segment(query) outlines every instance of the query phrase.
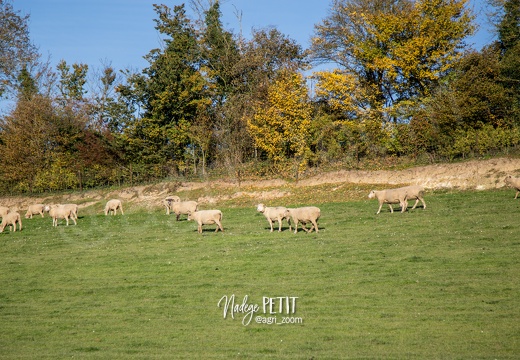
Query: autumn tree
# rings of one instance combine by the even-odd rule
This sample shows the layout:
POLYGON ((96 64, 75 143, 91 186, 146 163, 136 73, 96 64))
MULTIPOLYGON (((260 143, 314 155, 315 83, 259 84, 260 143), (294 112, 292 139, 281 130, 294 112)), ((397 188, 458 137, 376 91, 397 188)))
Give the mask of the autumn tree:
POLYGON ((418 1, 404 0, 333 0, 329 16, 316 26, 311 48, 314 60, 320 62, 331 62, 339 65, 341 70, 355 77, 358 85, 362 87, 372 115, 376 115, 382 120, 401 120, 407 118, 406 109, 422 96, 428 95, 453 66, 453 64, 461 55, 460 51, 464 44, 463 39, 472 33, 473 29, 471 12, 465 7, 468 0, 422 0, 418 1))
POLYGON ((228 131, 219 131, 219 144, 225 144, 218 149, 219 153, 218 159, 222 161, 224 166, 239 177, 241 169, 254 153, 253 139, 248 131, 247 120, 253 116, 254 110, 253 104, 268 103, 268 89, 277 78, 280 72, 287 71, 295 72, 306 68, 304 52, 301 46, 275 28, 253 30, 251 40, 239 39, 240 57, 233 67, 233 90, 228 96, 218 119, 221 123, 217 128, 228 131))
POLYGON ((38 58, 37 48, 30 41, 28 25, 29 15, 21 15, 19 11, 14 11, 11 1, 7 0, 0 0, 0 97, 5 95, 6 90, 15 88, 20 74, 23 70, 28 71, 38 58))
POLYGON ((257 147, 265 152, 270 160, 272 160, 279 170, 281 165, 286 161, 293 158, 297 161, 298 171, 305 165, 309 151, 308 137, 311 120, 311 109, 305 80, 300 73, 283 71, 275 81, 268 88, 268 103, 258 103, 254 108, 254 115, 249 119, 248 126, 249 131, 254 140, 257 147))
POLYGON ((0 135, 3 166, 0 172, 0 177, 8 186, 10 191, 41 191, 49 189, 56 190, 75 187, 77 183, 76 172, 78 145, 82 138, 83 132, 82 124, 78 122, 75 114, 65 109, 56 109, 51 99, 40 95, 36 95, 29 99, 19 99, 13 112, 4 118, 1 126, 3 130, 0 135))

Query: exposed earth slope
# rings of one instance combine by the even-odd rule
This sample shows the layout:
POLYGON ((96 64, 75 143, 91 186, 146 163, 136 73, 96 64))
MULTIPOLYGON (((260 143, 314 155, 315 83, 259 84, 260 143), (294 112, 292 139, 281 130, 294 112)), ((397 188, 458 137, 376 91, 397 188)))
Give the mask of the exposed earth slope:
POLYGON ((208 182, 164 183, 149 185, 130 187, 114 191, 104 190, 95 190, 58 195, 22 196, 0 198, 0 205, 6 206, 23 211, 29 204, 67 202, 77 203, 84 208, 95 205, 99 208, 107 199, 119 198, 133 207, 156 208, 161 206, 161 200, 168 195, 177 193, 198 201, 202 204, 212 204, 242 198, 249 198, 268 202, 270 200, 287 196, 295 192, 310 192, 308 199, 312 199, 312 187, 321 187, 330 192, 342 186, 350 186, 350 189, 356 189, 351 198, 359 198, 366 193, 367 185, 376 188, 405 184, 419 184, 430 190, 445 189, 480 190, 501 188, 505 186, 504 179, 506 175, 520 176, 520 159, 512 158, 497 158, 488 160, 477 160, 447 164, 437 164, 410 168, 402 170, 381 170, 377 171, 347 170, 325 173, 300 180, 297 183, 280 179, 253 181, 242 181, 239 186, 236 182, 223 180, 208 182))

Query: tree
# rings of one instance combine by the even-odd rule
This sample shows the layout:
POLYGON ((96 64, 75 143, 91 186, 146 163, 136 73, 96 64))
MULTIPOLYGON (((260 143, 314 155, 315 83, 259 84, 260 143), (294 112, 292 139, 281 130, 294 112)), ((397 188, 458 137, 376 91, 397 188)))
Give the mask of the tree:
POLYGON ((3 164, 0 171, 0 177, 8 184, 10 191, 40 191, 50 188, 56 190, 75 186, 76 181, 75 166, 75 159, 78 150, 77 145, 82 140, 83 126, 69 109, 58 110, 53 106, 52 99, 37 95, 29 99, 19 99, 13 112, 5 118, 2 124, 1 143, 0 147, 3 164), (60 178, 67 179, 67 182, 61 182, 60 178), (50 182, 54 184, 48 188, 50 182))
POLYGON ((313 39, 311 48, 314 60, 320 62, 332 62, 338 64, 342 70, 356 77, 359 85, 364 89, 372 114, 379 112, 381 120, 398 120, 403 118, 401 107, 407 106, 429 93, 449 71, 460 56, 464 38, 472 33, 473 29, 471 12, 465 8, 467 0, 333 0, 330 15, 321 23, 315 26, 316 35, 313 39))
POLYGON ((157 31, 166 36, 163 49, 154 49, 145 57, 150 65, 140 74, 133 74, 127 78, 128 84, 118 88, 119 92, 128 99, 128 103, 138 102, 143 112, 131 122, 125 132, 132 156, 135 161, 163 166, 169 163, 181 168, 185 166, 185 151, 189 143, 189 128, 196 116, 200 104, 208 101, 206 94, 207 83, 200 73, 200 50, 196 31, 187 16, 183 5, 175 6, 172 13, 171 9, 164 5, 154 5, 159 18, 155 20, 157 31))
POLYGON ((35 63, 38 57, 37 49, 30 41, 28 26, 29 15, 22 16, 19 11, 15 11, 9 0, 0 0, 0 97, 4 96, 6 91, 15 87, 20 73, 24 69, 29 69, 31 65, 35 63))
POLYGON ((305 80, 301 74, 287 71, 282 71, 268 90, 268 104, 258 103, 255 107, 255 112, 248 122, 249 131, 255 142, 256 146, 266 152, 267 156, 278 166, 288 159, 294 157, 298 163, 298 169, 306 163, 309 150, 308 138, 311 119, 311 110, 305 80))
POLYGON ((503 51, 506 52, 520 42, 520 0, 493 0, 491 3, 498 11, 494 14, 495 22, 500 44, 503 51))
POLYGON ((221 20, 222 15, 220 9, 220 5, 219 1, 215 1, 205 13, 205 28, 202 35, 201 41, 203 65, 208 79, 214 86, 214 92, 215 100, 222 104, 233 90, 233 80, 236 75, 234 68, 235 64, 239 61, 240 56, 237 44, 233 38, 232 33, 224 30, 221 20))
POLYGON ((233 91, 227 95, 225 103, 216 112, 216 136, 215 140, 220 145, 216 149, 217 157, 230 172, 239 178, 242 166, 255 154, 253 140, 248 131, 247 119, 250 119, 253 115, 255 103, 268 103, 268 89, 277 78, 278 74, 283 71, 297 71, 305 68, 306 64, 301 46, 275 28, 253 30, 252 39, 247 41, 243 39, 239 40, 240 57, 233 66, 232 87, 233 91))
POLYGON ((61 96, 61 101, 63 105, 83 100, 84 96, 86 93, 85 87, 88 70, 88 65, 74 63, 72 66, 72 72, 65 60, 61 60, 57 66, 57 68, 60 74, 59 89, 61 96))

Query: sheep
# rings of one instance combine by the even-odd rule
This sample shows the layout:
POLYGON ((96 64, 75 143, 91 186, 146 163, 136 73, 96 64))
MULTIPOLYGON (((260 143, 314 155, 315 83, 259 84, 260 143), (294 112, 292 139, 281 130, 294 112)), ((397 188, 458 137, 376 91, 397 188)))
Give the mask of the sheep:
POLYGON ((282 223, 283 219, 287 219, 291 231, 291 225, 289 216, 286 218, 284 214, 287 209, 286 207, 267 207, 263 204, 257 204, 257 211, 261 213, 265 216, 269 223, 270 227, 270 232, 273 232, 273 221, 278 221, 279 229, 278 231, 281 232, 282 223))
POLYGON ((422 186, 418 185, 410 185, 412 186, 408 186, 401 188, 400 188, 396 190, 402 189, 407 192, 406 193, 406 201, 415 199, 416 201, 414 205, 411 210, 415 209, 420 200, 423 206, 423 209, 426 209, 426 205, 423 197, 424 193, 424 189, 422 186))
POLYGON ((35 215, 40 214, 42 218, 44 217, 45 205, 41 204, 34 204, 29 206, 25 216, 26 219, 32 219, 33 215, 35 215))
POLYGON ((218 232, 219 228, 223 233, 224 231, 221 223, 222 217, 222 212, 219 210, 202 210, 198 211, 193 211, 195 212, 189 211, 188 214, 188 221, 195 220, 198 224, 198 233, 201 234, 202 232, 202 225, 207 225, 216 224, 217 226, 215 232, 218 232))
POLYGON ((424 187, 417 185, 411 185, 399 188, 378 191, 373 189, 369 194, 369 199, 377 198, 379 202, 379 208, 376 214, 380 213, 382 205, 385 203, 389 206, 391 213, 393 213, 393 208, 391 204, 395 204, 399 203, 401 207, 401 212, 405 212, 407 209, 409 199, 413 200, 417 200, 411 210, 415 209, 420 200, 422 204, 424 209, 426 209, 426 205, 423 197, 424 193, 424 187))
POLYGON ((51 205, 48 205, 44 206, 43 211, 46 212, 50 212, 51 207, 52 208, 59 207, 64 207, 70 210, 71 210, 71 214, 77 221, 78 217, 78 210, 79 208, 77 204, 55 204, 51 205))
POLYGON ((176 221, 180 221, 179 220, 181 214, 188 215, 189 212, 195 212, 198 210, 198 206, 197 202, 193 201, 182 201, 178 202, 172 202, 171 205, 171 211, 176 214, 176 221))
POLYGON ((2 218, 10 212, 10 209, 9 208, 4 206, 0 206, 0 218, 2 218))
POLYGON ((514 199, 518 199, 517 198, 520 192, 520 178, 516 178, 511 176, 512 175, 508 175, 505 179, 504 182, 509 186, 515 189, 516 190, 516 194, 514 199))
POLYGON ((311 207, 291 208, 287 208, 284 214, 284 217, 291 218, 295 225, 295 229, 294 233, 297 234, 298 222, 302 223, 302 228, 308 233, 315 229, 316 233, 320 232, 319 231, 317 221, 320 217, 321 213, 320 209, 318 207, 310 206, 311 207), (312 222, 312 227, 308 230, 304 225, 308 222, 312 222))
POLYGON ((169 215, 171 215, 170 214, 172 203, 176 202, 180 202, 181 200, 178 196, 172 195, 174 196, 169 196, 165 198, 162 202, 163 204, 166 208, 166 214, 169 215))
POLYGON ((65 219, 66 221, 66 225, 69 226, 69 219, 72 219, 75 225, 77 225, 77 222, 74 214, 74 210, 70 207, 68 207, 64 205, 52 205, 49 210, 49 214, 51 217, 53 221, 53 226, 56 227, 58 226, 58 219, 65 219))
POLYGON ((120 209, 122 215, 124 215, 122 204, 121 200, 116 199, 112 199, 107 202, 104 211, 106 217, 111 211, 113 216, 117 214, 117 209, 120 209))
POLYGON ((71 210, 72 214, 77 221, 78 218, 78 208, 79 208, 77 204, 64 204, 63 206, 71 210))
POLYGON ((373 190, 369 193, 368 198, 371 199, 376 198, 379 202, 379 208, 376 214, 379 214, 384 203, 386 203, 390 208, 391 213, 393 213, 393 208, 391 204, 395 204, 399 203, 401 206, 401 212, 405 212, 407 208, 407 192, 403 187, 398 189, 380 190, 373 190))
POLYGON ((2 221, 0 227, 0 234, 8 224, 10 227, 10 231, 13 231, 13 226, 14 228, 14 233, 16 230, 16 223, 18 223, 20 232, 22 229, 22 223, 20 214, 17 212, 10 212, 8 213, 2 217, 2 221))

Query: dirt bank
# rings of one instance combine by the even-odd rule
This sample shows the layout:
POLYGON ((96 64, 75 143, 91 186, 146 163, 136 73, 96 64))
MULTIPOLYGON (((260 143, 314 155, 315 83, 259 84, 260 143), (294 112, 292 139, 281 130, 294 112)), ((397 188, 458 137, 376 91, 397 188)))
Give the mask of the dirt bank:
POLYGON ((297 183, 287 181, 279 179, 242 182, 239 187, 237 183, 232 181, 196 182, 182 183, 173 192, 171 183, 131 187, 115 191, 106 191, 96 190, 67 194, 58 196, 22 197, 8 197, 0 198, 0 205, 16 209, 26 209, 29 204, 36 203, 49 203, 64 202, 78 203, 82 208, 102 203, 109 198, 119 198, 126 202, 136 206, 148 208, 156 208, 164 197, 173 193, 183 193, 196 192, 202 189, 213 189, 212 194, 208 195, 198 196, 198 201, 202 203, 217 203, 222 200, 231 200, 242 197, 253 197, 259 199, 274 199, 287 196, 289 192, 288 187, 295 189, 330 184, 372 184, 380 186, 403 184, 419 184, 424 186, 428 189, 458 189, 462 190, 475 189, 480 190, 500 188, 504 186, 504 179, 506 175, 520 176, 520 159, 506 158, 488 159, 449 164, 439 164, 417 167, 401 170, 383 170, 377 171, 347 170, 325 173, 301 180, 297 183))

